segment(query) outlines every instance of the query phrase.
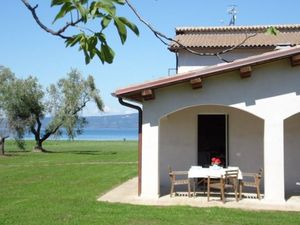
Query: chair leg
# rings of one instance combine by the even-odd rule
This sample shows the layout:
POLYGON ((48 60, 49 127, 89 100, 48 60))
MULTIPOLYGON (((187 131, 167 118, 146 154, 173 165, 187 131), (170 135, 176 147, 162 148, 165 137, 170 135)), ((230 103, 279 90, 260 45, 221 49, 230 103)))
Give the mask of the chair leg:
POLYGON ((210 195, 210 178, 208 178, 207 189, 207 201, 209 201, 210 195))
POLYGON ((196 197, 196 180, 195 179, 197 178, 194 178, 193 181, 193 193, 194 191, 193 196, 196 197))
POLYGON ((221 177, 220 184, 220 193, 222 202, 225 203, 225 193, 224 195, 225 189, 225 185, 223 177, 221 177))
POLYGON ((205 194, 206 187, 205 186, 207 185, 207 181, 206 178, 203 178, 203 194, 205 194))
POLYGON ((171 186, 170 197, 172 197, 174 189, 174 184, 171 184, 171 186))
POLYGON ((224 188, 221 188, 221 199, 224 204, 225 202, 225 192, 224 188))
POLYGON ((260 201, 261 200, 260 191, 260 189, 258 185, 257 188, 257 197, 260 201))
POLYGON ((239 187, 239 200, 241 200, 242 196, 242 190, 243 186, 240 182, 239 187))
POLYGON ((238 185, 235 185, 235 198, 237 202, 239 201, 238 192, 238 185))

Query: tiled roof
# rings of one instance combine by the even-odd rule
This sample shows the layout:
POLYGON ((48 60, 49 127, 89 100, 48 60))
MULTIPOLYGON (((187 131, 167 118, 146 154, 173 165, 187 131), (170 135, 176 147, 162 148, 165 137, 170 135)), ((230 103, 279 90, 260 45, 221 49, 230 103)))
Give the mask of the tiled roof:
POLYGON ((113 96, 125 98, 132 100, 141 102, 142 98, 141 94, 143 90, 151 89, 153 90, 181 83, 189 82, 191 79, 198 78, 204 78, 228 72, 237 70, 242 67, 249 66, 253 66, 262 64, 278 60, 300 54, 300 45, 295 47, 287 48, 288 49, 277 50, 253 56, 246 58, 240 59, 230 63, 224 63, 206 67, 205 68, 192 71, 180 74, 174 76, 170 76, 162 78, 156 80, 143 83, 116 90, 113 96))
MULTIPOLYGON (((235 46, 241 43, 245 39, 246 35, 252 35, 256 34, 255 36, 250 38, 244 43, 239 47, 275 47, 279 45, 287 45, 294 46, 300 44, 300 24, 294 24, 292 25, 271 25, 280 31, 277 36, 264 33, 270 25, 258 26, 230 26, 208 27, 180 27, 176 28, 176 33, 175 40, 187 47, 194 48, 226 48, 235 46)), ((174 50, 178 49, 178 43, 172 43, 169 50, 174 50)))

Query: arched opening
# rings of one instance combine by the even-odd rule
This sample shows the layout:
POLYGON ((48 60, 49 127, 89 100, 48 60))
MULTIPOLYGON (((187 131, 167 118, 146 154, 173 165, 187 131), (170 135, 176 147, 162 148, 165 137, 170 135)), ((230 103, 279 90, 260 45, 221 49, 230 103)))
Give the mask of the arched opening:
POLYGON ((299 164, 300 158, 300 113, 298 113, 284 120, 284 166, 285 188, 285 195, 287 199, 291 198, 293 196, 300 196, 300 183, 298 186, 297 184, 300 180, 300 162, 299 164))
MULTIPOLYGON (((159 126, 159 162, 160 194, 168 193, 170 187, 167 170, 169 164, 176 170, 187 170, 193 165, 198 165, 199 159, 199 140, 199 115, 224 115, 226 118, 226 154, 224 157, 227 159, 226 166, 237 166, 243 171, 252 172, 256 172, 259 168, 263 168, 264 126, 264 121, 260 118, 248 112, 238 109, 232 107, 215 105, 203 105, 199 106, 194 106, 176 111, 161 118, 159 126)), ((209 158, 213 155, 206 154, 209 158)), ((261 187, 263 191, 263 181, 261 187)))

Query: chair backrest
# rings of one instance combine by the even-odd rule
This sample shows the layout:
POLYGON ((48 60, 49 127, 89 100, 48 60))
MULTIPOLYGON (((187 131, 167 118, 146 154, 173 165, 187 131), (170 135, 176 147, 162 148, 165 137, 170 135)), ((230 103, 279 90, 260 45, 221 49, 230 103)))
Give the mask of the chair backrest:
POLYGON ((262 179, 263 170, 261 167, 256 175, 255 180, 255 181, 258 186, 260 183, 261 177, 262 179))
POLYGON ((239 171, 235 169, 236 170, 227 170, 225 171, 225 175, 224 177, 225 183, 231 183, 236 184, 238 179, 238 175, 239 171))
POLYGON ((258 176, 261 178, 263 174, 263 169, 261 167, 258 172, 258 176))
POLYGON ((169 177, 171 181, 174 179, 174 176, 172 168, 170 165, 168 165, 169 177))

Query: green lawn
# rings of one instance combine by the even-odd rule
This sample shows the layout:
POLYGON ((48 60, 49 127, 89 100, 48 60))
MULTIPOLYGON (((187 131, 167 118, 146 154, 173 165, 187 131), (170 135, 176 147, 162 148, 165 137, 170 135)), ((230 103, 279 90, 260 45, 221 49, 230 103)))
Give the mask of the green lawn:
MULTIPOLYGON (((233 209, 215 208, 196 208, 179 206, 169 207, 137 206, 133 205, 104 203, 95 201, 98 196, 137 174, 137 142, 103 142, 81 141, 72 142, 66 141, 50 141, 44 146, 50 153, 37 153, 18 151, 12 141, 7 143, 8 156, 0 157, 0 225, 22 224, 27 225, 68 224, 78 224, 82 225, 91 224, 207 224, 215 225, 256 224, 272 225, 300 224, 300 213, 286 212, 246 211, 233 209), (121 164, 115 162, 126 162, 121 164)), ((32 149, 33 143, 28 141, 26 149, 32 149)))

